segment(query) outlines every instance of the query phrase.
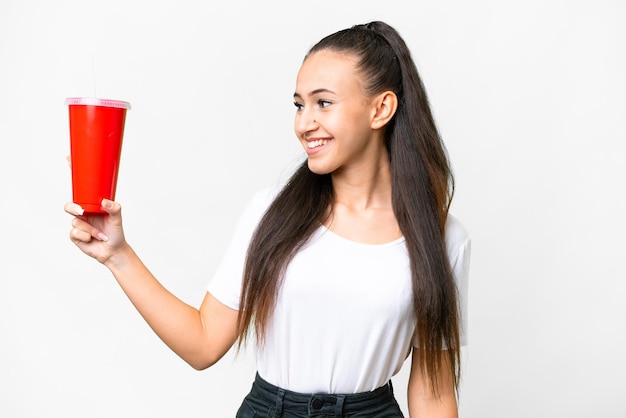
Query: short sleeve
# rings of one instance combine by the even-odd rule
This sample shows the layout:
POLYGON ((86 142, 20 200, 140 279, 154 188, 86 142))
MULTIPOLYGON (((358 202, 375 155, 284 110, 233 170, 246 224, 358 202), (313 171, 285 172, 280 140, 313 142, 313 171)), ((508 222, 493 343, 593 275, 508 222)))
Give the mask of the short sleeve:
POLYGON ((207 291, 223 304, 238 311, 244 268, 248 247, 255 230, 265 212, 279 191, 278 187, 270 187, 257 192, 248 204, 239 219, 225 253, 214 275, 207 286, 207 291))
MULTIPOLYGON (((460 345, 464 346, 468 345, 468 289, 469 273, 471 250, 471 239, 468 232, 462 224, 453 215, 448 215, 446 226, 446 246, 454 280, 457 288, 457 292, 459 315, 460 345)), ((420 346, 415 332, 412 343, 414 347, 420 346)))
POLYGON ((458 220, 451 218, 447 227, 451 229, 448 244, 449 257, 454 278, 457 288, 458 303, 459 309, 460 345, 464 346, 468 345, 468 288, 471 250, 471 240, 468 233, 458 220))

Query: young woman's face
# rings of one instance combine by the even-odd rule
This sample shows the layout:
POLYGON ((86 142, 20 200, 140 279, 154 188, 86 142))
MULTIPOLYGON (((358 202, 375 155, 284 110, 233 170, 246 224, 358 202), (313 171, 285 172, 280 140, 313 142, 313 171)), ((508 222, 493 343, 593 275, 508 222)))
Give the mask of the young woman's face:
POLYGON ((380 157, 382 142, 374 139, 371 121, 376 112, 373 101, 364 96, 360 77, 355 68, 355 57, 330 51, 320 51, 309 56, 304 62, 297 76, 294 103, 296 107, 295 133, 308 154, 308 166, 314 173, 321 174, 331 173, 369 163, 380 157))

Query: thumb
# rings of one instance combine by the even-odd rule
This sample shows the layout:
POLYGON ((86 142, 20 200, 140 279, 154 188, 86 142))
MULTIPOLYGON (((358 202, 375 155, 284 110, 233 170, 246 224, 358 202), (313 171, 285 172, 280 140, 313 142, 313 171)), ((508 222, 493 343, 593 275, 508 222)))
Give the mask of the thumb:
POLYGON ((104 232, 111 240, 108 244, 115 246, 121 244, 125 241, 122 223, 121 206, 119 203, 108 199, 103 199, 101 202, 101 206, 108 216, 105 216, 103 227, 104 228, 104 232))
POLYGON ((120 215, 122 210, 122 205, 112 200, 106 199, 102 199, 102 203, 101 201, 100 204, 104 210, 104 211, 110 215, 120 215))
POLYGON ((121 216, 121 205, 114 201, 107 199, 102 199, 101 206, 104 211, 111 216, 114 222, 120 222, 121 216))

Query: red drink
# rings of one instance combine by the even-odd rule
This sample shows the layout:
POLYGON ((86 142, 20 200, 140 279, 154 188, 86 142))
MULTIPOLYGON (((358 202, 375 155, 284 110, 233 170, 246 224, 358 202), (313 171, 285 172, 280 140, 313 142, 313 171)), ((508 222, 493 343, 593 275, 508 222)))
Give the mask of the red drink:
POLYGON ((73 202, 81 206, 88 213, 105 213, 101 208, 101 202, 103 198, 114 200, 115 196, 126 114, 131 107, 128 102, 93 98, 68 98, 65 103, 69 108, 72 184, 73 202))

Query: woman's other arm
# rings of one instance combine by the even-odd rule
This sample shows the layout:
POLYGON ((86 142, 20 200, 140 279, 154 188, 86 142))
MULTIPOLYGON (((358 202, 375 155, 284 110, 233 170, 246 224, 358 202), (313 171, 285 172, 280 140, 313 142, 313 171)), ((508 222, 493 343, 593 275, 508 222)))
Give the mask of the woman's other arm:
POLYGON ((456 393, 451 373, 445 374, 445 371, 449 369, 446 356, 442 367, 442 375, 438 387, 438 394, 435 395, 432 390, 431 382, 422 370, 419 359, 419 351, 414 349, 412 354, 411 367, 408 388, 408 398, 409 416, 412 418, 458 418, 458 411, 456 393))

